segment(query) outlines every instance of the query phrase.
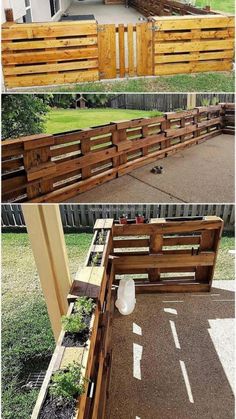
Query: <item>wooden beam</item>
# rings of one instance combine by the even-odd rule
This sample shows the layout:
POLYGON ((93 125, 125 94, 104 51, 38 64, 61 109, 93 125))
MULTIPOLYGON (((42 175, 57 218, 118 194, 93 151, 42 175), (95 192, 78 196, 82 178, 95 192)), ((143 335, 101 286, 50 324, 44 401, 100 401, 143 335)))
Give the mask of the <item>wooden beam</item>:
POLYGON ((188 93, 187 96, 187 109, 194 109, 196 106, 196 93, 188 93))
POLYGON ((54 336, 57 341, 61 330, 61 316, 66 313, 68 309, 67 296, 71 286, 71 281, 68 264, 68 260, 60 214, 59 205, 31 205, 23 204, 22 208, 30 240, 31 245, 35 260, 43 292, 45 298, 54 336))

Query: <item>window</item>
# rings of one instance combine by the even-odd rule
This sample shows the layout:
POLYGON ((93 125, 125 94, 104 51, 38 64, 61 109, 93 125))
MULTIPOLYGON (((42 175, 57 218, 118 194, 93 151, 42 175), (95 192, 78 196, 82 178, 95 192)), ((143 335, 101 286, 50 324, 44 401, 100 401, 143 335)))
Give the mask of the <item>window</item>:
POLYGON ((31 7, 30 0, 25 0, 26 13, 24 17, 23 15, 23 22, 26 23, 32 22, 32 18, 31 7))
POLYGON ((60 10, 60 0, 50 0, 51 18, 52 17, 60 10))

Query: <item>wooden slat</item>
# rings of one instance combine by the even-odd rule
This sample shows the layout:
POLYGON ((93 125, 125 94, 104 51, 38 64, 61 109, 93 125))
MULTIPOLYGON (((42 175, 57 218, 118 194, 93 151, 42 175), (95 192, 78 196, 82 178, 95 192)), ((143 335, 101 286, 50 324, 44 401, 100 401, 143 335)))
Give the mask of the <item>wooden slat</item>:
POLYGON ((134 42, 133 38, 134 34, 133 28, 133 24, 128 24, 127 27, 128 45, 128 73, 130 77, 134 76, 134 42))
POLYGON ((107 24, 105 25, 98 25, 98 40, 99 62, 99 70, 101 78, 107 79, 112 78, 116 78, 116 28, 114 24, 107 24))
POLYGON ((153 24, 149 23, 143 24, 136 24, 137 47, 137 76, 153 75, 153 33, 152 28, 153 24))
POLYGON ((125 43, 124 34, 125 34, 124 30, 124 26, 123 24, 119 24, 118 27, 119 45, 119 74, 121 78, 125 77, 125 43))
POLYGON ((97 23, 85 22, 82 23, 78 22, 52 22, 38 23, 16 24, 12 25, 9 29, 3 26, 2 35, 2 40, 23 39, 28 39, 65 37, 83 35, 97 35, 97 23))

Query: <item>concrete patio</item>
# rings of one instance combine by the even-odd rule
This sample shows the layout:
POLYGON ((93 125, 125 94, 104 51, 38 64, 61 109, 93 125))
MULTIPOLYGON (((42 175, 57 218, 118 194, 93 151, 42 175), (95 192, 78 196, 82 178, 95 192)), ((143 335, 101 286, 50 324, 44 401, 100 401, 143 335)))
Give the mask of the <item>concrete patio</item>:
POLYGON ((99 24, 112 23, 118 24, 121 23, 127 24, 128 23, 136 23, 141 21, 139 19, 143 17, 140 13, 131 7, 127 8, 123 5, 105 5, 102 0, 88 0, 80 1, 74 0, 66 11, 65 13, 68 13, 69 16, 78 15, 93 15, 99 24))
POLYGON ((111 203, 109 202, 118 203, 122 202, 129 203, 137 202, 142 203, 163 202, 167 203, 196 202, 212 202, 216 203, 229 202, 234 202, 234 136, 228 135, 221 135, 208 140, 201 144, 179 152, 173 155, 137 169, 126 175, 99 186, 87 192, 80 194, 66 202, 83 203, 95 202, 111 203), (155 175, 150 172, 151 169, 156 163, 164 167, 164 173, 155 175))
POLYGON ((213 281, 212 293, 137 295, 137 301, 135 310, 130 316, 122 316, 116 309, 112 326, 113 357, 109 396, 106 414, 106 419, 234 419, 234 413, 234 293, 234 281, 223 281, 213 281))

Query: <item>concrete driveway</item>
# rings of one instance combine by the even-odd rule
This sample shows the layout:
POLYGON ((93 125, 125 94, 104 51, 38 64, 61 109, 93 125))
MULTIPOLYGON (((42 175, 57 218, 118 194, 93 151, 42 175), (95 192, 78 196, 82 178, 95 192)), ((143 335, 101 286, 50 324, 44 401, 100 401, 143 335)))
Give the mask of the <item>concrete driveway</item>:
POLYGON ((66 202, 83 203, 151 203, 155 202, 162 203, 180 203, 184 202, 189 203, 193 202, 198 203, 220 203, 225 202, 229 203, 234 202, 234 136, 228 135, 220 135, 201 144, 179 152, 172 156, 157 161, 135 170, 129 174, 99 186, 87 192, 80 194, 66 202), (164 173, 155 175, 150 172, 151 169, 156 163, 164 167, 164 173))
POLYGON ((137 295, 137 301, 135 311, 129 316, 121 316, 116 309, 112 327, 113 356, 110 389, 106 415, 108 419, 234 419, 234 398, 233 394, 234 380, 234 281, 214 281, 211 293, 137 295))

